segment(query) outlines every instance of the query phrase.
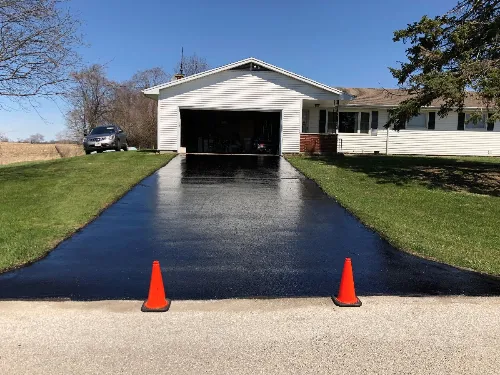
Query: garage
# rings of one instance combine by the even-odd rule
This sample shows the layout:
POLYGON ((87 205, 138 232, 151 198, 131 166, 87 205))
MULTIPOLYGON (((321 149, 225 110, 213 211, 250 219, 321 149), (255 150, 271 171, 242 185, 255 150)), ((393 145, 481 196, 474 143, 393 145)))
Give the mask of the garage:
POLYGON ((249 58, 203 72, 185 77, 181 72, 168 82, 143 90, 144 95, 158 102, 157 149, 161 151, 167 151, 195 153, 216 153, 231 154, 262 153, 279 155, 300 152, 301 134, 302 130, 307 127, 304 120, 319 123, 321 119, 314 113, 319 113, 320 109, 332 111, 334 106, 341 99, 342 91, 328 86, 254 58, 249 58), (308 120, 309 108, 312 117, 308 120))
POLYGON ((187 153, 258 154, 280 154, 280 133, 281 113, 274 111, 231 111, 180 109, 181 125, 181 147, 185 148, 187 153))

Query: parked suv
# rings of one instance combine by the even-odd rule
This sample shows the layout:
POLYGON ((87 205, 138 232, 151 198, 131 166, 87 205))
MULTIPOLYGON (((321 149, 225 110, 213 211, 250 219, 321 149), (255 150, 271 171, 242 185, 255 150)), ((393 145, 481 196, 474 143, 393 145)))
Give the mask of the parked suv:
POLYGON ((126 135, 122 129, 117 126, 111 125, 109 126, 100 126, 95 128, 87 135, 83 138, 83 146, 86 154, 89 154, 93 151, 102 152, 106 150, 114 150, 119 151, 122 149, 127 152, 128 148, 126 135))

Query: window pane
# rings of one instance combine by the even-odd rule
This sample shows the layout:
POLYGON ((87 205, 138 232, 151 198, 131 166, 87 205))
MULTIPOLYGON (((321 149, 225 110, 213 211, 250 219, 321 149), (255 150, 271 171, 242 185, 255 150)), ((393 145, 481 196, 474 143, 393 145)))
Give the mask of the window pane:
POLYGON ((464 130, 465 116, 465 114, 463 113, 459 113, 458 116, 458 121, 457 130, 464 130))
POLYGON ((378 129, 378 111, 372 111, 372 121, 371 128, 374 129, 378 129))
POLYGON ((326 131, 326 110, 320 110, 319 125, 319 133, 325 133, 326 131))
POLYGON ((340 112, 339 117, 340 120, 339 125, 339 132, 350 133, 354 133, 358 130, 356 130, 358 114, 357 112, 340 112))
POLYGON ((307 133, 309 130, 309 110, 303 110, 302 113, 302 131, 303 133, 307 133))
POLYGON ((364 112, 361 113, 360 124, 360 132, 363 133, 369 133, 370 125, 369 123, 370 115, 371 114, 364 112))
POLYGON ((495 122, 494 121, 490 121, 490 118, 492 115, 490 112, 487 117, 488 120, 487 125, 487 131, 493 131, 494 129, 495 122))
POLYGON ((486 119, 484 114, 481 119, 475 124, 471 121, 470 120, 471 115, 470 114, 466 114, 465 117, 465 128, 468 129, 484 129, 486 124, 486 119))
POLYGON ((328 112, 328 121, 327 132, 331 134, 336 133, 337 131, 337 129, 338 113, 334 111, 332 112, 328 112))
POLYGON ((407 128, 414 128, 425 129, 426 127, 426 115, 422 113, 412 118, 408 121, 407 128))
POLYGON ((435 129, 435 118, 436 112, 429 112, 428 117, 429 115, 428 125, 428 129, 432 130, 435 129))

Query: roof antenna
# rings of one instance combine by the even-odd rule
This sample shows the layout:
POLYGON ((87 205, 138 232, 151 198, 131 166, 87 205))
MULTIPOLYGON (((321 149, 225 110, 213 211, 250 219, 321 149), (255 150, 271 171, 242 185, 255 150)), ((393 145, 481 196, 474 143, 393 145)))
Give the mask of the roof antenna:
POLYGON ((180 69, 179 73, 175 74, 173 78, 172 76, 172 81, 174 80, 178 80, 184 78, 183 67, 183 48, 182 46, 181 53, 180 69))
POLYGON ((181 55, 180 70, 180 74, 183 75, 183 46, 181 49, 181 55))

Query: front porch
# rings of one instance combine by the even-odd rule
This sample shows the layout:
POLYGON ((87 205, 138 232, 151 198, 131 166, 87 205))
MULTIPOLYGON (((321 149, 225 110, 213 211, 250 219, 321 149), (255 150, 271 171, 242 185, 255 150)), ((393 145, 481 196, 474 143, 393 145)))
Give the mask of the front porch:
POLYGON ((379 112, 366 108, 347 107, 342 105, 344 101, 325 101, 303 100, 302 123, 301 134, 335 134, 339 133, 368 134, 377 135, 379 119, 379 112))

